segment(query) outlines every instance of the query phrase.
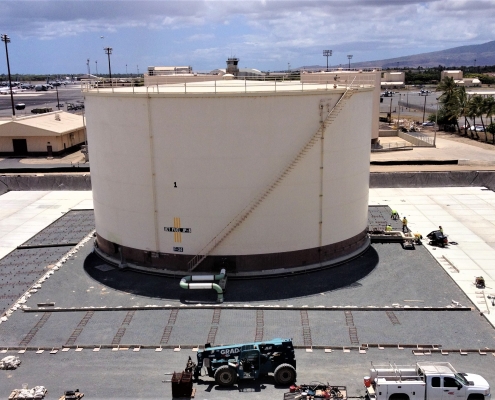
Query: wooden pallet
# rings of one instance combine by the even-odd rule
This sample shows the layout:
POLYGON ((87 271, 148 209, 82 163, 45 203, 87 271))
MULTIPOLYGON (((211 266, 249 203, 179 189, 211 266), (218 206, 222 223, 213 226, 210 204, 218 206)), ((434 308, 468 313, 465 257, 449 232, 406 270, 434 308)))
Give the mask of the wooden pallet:
MULTIPOLYGON (((13 389, 11 393, 8 398, 8 400, 14 400, 18 399, 18 396, 21 390, 22 389, 13 389)), ((42 400, 46 395, 47 391, 45 388, 45 391, 43 395, 42 400)), ((24 398, 25 400, 34 399, 34 397, 32 398, 24 398)))
MULTIPOLYGON (((80 399, 84 397, 84 393, 80 392, 79 392, 74 395, 76 395, 76 399, 80 399)), ((64 395, 63 395, 58 399, 61 400, 66 400, 66 396, 64 395)))

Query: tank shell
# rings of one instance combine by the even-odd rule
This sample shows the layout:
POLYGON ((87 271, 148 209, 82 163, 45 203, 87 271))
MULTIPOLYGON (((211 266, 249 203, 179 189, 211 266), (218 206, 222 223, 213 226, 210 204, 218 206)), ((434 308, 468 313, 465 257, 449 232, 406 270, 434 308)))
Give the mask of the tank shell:
MULTIPOLYGON (((98 245, 103 252, 116 256, 122 253, 127 261, 155 268, 186 271, 188 261, 219 235, 261 193, 266 193, 260 204, 213 249, 198 270, 217 270, 220 265, 238 273, 253 271, 308 267, 346 259, 367 248, 367 212, 368 200, 372 89, 358 90, 345 102, 333 121, 323 126, 324 136, 305 152, 291 168, 287 168, 321 126, 326 117, 343 94, 344 89, 253 93, 242 93, 243 81, 237 91, 222 93, 174 93, 160 87, 160 92, 90 91, 85 93, 86 118, 90 155, 92 184, 98 245), (272 190, 266 191, 283 171, 287 172, 272 190)), ((222 82, 231 85, 236 81, 222 82)))

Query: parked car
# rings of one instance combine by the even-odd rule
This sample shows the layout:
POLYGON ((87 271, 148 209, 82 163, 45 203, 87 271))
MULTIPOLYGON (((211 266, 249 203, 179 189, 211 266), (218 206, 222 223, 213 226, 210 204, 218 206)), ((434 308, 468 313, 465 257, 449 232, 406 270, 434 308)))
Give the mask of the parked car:
POLYGON ((482 125, 474 125, 469 128, 471 131, 482 132, 484 131, 484 129, 482 125))
POLYGON ((430 121, 422 123, 422 126, 435 126, 435 123, 430 121))

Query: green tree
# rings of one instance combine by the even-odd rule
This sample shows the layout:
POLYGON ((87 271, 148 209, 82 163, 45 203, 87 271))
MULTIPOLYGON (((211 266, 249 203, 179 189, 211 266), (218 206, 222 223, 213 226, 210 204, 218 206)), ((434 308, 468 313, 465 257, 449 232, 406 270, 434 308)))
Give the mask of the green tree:
POLYGON ((493 141, 492 142, 495 146, 495 123, 492 122, 491 124, 486 127, 487 132, 491 133, 493 137, 493 141))
MULTIPOLYGON (((480 117, 483 127, 484 131, 484 122, 482 116, 484 111, 483 106, 483 97, 480 95, 475 95, 470 98, 469 103, 469 117, 474 119, 473 120, 473 125, 476 126, 476 117, 480 117)), ((473 133, 473 131, 476 136, 477 139, 481 139, 480 138, 476 130, 476 129, 472 130, 471 131, 471 137, 473 133)))
POLYGON ((473 140, 474 138, 473 131, 474 127, 476 123, 476 112, 475 107, 473 103, 472 99, 474 96, 470 97, 468 97, 467 107, 466 112, 466 116, 471 119, 473 120, 473 125, 472 127, 473 129, 470 129, 470 136, 473 140))
POLYGON ((458 103, 459 103, 459 115, 464 117, 464 135, 467 136, 467 130, 468 125, 470 125, 467 118, 468 118, 469 110, 469 101, 465 87, 461 86, 463 87, 458 87, 456 91, 458 103))
POLYGON ((442 117, 442 121, 444 119, 449 122, 444 124, 446 125, 455 124, 460 135, 460 130, 458 120, 461 115, 461 105, 459 97, 458 88, 453 78, 451 77, 444 77, 441 82, 437 86, 437 91, 441 91, 442 93, 439 98, 439 101, 441 105, 439 109, 439 113, 442 117))
POLYGON ((446 103, 453 98, 456 97, 456 92, 457 86, 453 78, 454 77, 445 76, 442 80, 437 86, 437 91, 439 91, 443 92, 441 96, 439 98, 440 102, 445 103, 446 103))
POLYGON ((487 118, 490 118, 490 124, 489 126, 485 128, 485 135, 487 131, 488 132, 492 134, 492 143, 495 144, 495 132, 493 132, 494 123, 493 122, 493 115, 495 115, 495 99, 493 96, 489 96, 484 98, 483 106, 484 110, 485 115, 486 114, 487 118), (492 127, 492 129, 488 128, 492 127))

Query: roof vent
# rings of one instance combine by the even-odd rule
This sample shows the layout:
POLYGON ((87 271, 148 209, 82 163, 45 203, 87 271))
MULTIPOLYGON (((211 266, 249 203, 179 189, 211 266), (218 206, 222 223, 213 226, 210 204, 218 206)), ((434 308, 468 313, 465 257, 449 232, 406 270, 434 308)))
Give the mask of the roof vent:
POLYGON ((61 119, 59 114, 57 114, 59 113, 55 114, 55 119, 56 121, 60 121, 61 119))

